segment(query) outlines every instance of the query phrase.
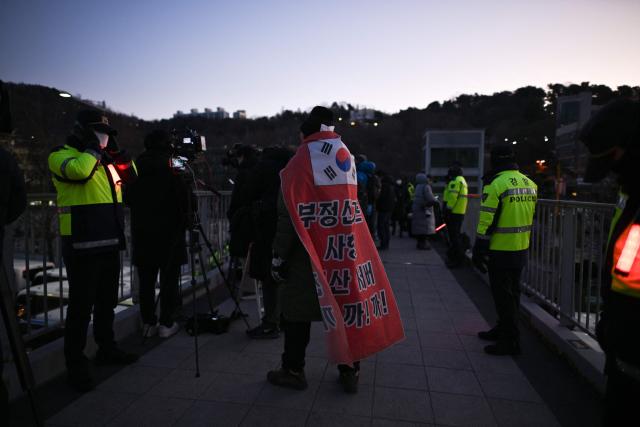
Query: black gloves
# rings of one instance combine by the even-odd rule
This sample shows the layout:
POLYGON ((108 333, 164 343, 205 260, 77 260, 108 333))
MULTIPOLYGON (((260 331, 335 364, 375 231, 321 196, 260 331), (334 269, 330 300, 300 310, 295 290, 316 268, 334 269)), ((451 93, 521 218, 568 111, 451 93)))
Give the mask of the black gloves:
POLYGON ((281 258, 276 254, 274 254, 272 259, 271 270, 271 275, 274 281, 279 284, 284 282, 288 277, 288 266, 285 260, 281 258))
POLYGON ((487 269, 489 254, 489 249, 490 241, 487 239, 483 239, 476 237, 476 238, 472 253, 472 262, 475 267, 482 273, 486 273, 487 269))

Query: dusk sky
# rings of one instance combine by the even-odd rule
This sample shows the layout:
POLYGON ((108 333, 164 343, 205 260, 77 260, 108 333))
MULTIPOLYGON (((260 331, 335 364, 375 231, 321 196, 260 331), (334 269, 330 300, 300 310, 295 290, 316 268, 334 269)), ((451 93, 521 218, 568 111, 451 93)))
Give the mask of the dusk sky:
POLYGON ((0 0, 0 76, 2 80, 52 86, 92 100, 105 101, 112 109, 147 119, 168 118, 177 110, 221 106, 231 112, 244 108, 250 117, 275 114, 284 109, 308 109, 316 104, 344 101, 392 113, 408 107, 423 108, 435 99, 441 101, 463 93, 490 93, 531 85, 588 81, 610 85, 640 85, 640 0, 476 0, 312 1, 116 0, 104 1, 82 0, 0 0))

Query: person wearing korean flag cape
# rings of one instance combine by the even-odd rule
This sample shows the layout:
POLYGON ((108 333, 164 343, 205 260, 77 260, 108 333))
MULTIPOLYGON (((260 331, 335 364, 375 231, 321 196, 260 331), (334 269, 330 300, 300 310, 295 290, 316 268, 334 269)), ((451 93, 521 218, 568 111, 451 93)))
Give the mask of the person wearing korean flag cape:
POLYGON ((274 385, 305 390, 307 383, 304 372, 306 348, 310 340, 311 321, 322 321, 329 361, 338 365, 339 380, 346 392, 357 393, 360 361, 404 339, 403 327, 394 295, 364 218, 357 196, 357 182, 354 158, 333 127, 333 113, 327 108, 316 106, 301 126, 301 143, 295 155, 281 172, 281 191, 278 204, 278 224, 273 246, 272 275, 280 285, 282 328, 285 337, 281 368, 267 373, 267 380, 274 385))

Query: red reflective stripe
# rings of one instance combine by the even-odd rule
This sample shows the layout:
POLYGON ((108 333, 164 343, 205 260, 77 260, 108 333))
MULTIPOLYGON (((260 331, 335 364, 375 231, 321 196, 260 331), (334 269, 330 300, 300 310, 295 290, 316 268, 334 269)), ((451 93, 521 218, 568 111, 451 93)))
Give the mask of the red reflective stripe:
POLYGON ((446 228, 446 223, 444 223, 442 224, 435 229, 436 233, 437 232, 444 228, 445 226, 446 228))
POLYGON ((628 235, 620 256, 616 265, 616 270, 623 274, 627 274, 630 272, 636 257, 640 248, 640 224, 634 224, 631 228, 628 235))

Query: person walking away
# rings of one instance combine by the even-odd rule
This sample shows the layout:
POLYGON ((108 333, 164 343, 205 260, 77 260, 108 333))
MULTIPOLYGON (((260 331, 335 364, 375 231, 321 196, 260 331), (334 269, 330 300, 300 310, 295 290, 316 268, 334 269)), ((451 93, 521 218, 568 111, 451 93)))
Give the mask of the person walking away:
POLYGON ((179 325, 174 320, 176 309, 181 305, 178 293, 181 265, 186 263, 187 259, 185 236, 187 225, 187 206, 189 202, 189 189, 183 177, 171 169, 170 162, 172 144, 171 135, 163 130, 154 130, 145 137, 144 143, 145 151, 135 160, 139 178, 128 187, 125 193, 125 201, 131 212, 132 262, 136 267, 139 280, 140 300, 140 308, 143 324, 143 333, 145 337, 151 337, 157 334, 164 339, 178 333, 179 325), (160 277, 160 290, 159 299, 160 317, 156 315, 156 297, 155 292, 158 273, 160 277))
POLYGON ((279 338, 280 312, 280 307, 278 295, 278 285, 270 275, 273 241, 276 233, 277 219, 277 203, 280 186, 280 172, 286 165, 292 155, 291 151, 283 147, 265 147, 259 161, 248 181, 247 188, 248 197, 251 201, 251 212, 254 234, 250 251, 249 264, 249 276, 261 282, 263 299, 264 313, 260 325, 247 331, 247 335, 252 339, 279 338))
POLYGON ((389 247, 391 221, 391 217, 396 205, 396 195, 393 181, 391 177, 381 171, 381 189, 379 197, 376 204, 376 209, 378 213, 377 223, 378 235, 380 243, 378 250, 387 250, 389 247))
POLYGON ((412 215, 411 226, 412 234, 417 240, 416 248, 420 250, 430 250, 431 246, 426 237, 435 233, 435 220, 433 207, 437 201, 434 196, 426 175, 423 173, 416 174, 416 183, 412 207, 412 215))
POLYGON ((69 284, 69 299, 65 327, 64 350, 69 382, 77 391, 84 392, 91 390, 95 386, 84 350, 87 338, 87 331, 92 311, 94 338, 98 346, 95 363, 101 365, 111 364, 122 365, 134 363, 139 356, 120 349, 115 342, 113 328, 114 310, 118 300, 118 280, 120 273, 120 250, 125 249, 123 204, 121 187, 135 180, 135 170, 127 153, 119 149, 115 140, 116 131, 109 124, 108 117, 96 110, 83 110, 78 113, 72 133, 68 138, 65 145, 54 148, 47 159, 57 194, 58 217, 62 244, 62 254, 69 284))
POLYGON ((407 212, 406 208, 408 197, 407 189, 402 179, 397 179, 394 184, 394 189, 396 200, 392 216, 392 225, 391 234, 396 236, 396 229, 398 237, 402 237, 403 233, 407 231, 407 212))
POLYGON ((589 159, 585 174, 585 182, 599 182, 612 172, 617 176, 621 195, 610 229, 608 245, 602 270, 602 284, 601 288, 602 310, 596 329, 596 337, 606 356, 605 373, 607 380, 605 396, 604 426, 638 425, 640 418, 635 405, 640 394, 640 188, 638 184, 640 180, 640 102, 628 100, 616 100, 602 107, 584 126, 579 137, 589 150, 589 159))
POLYGON ((465 179, 463 175, 463 171, 459 164, 454 164, 449 168, 448 175, 449 179, 443 197, 443 204, 444 218, 447 225, 450 241, 450 247, 447 253, 448 257, 446 264, 448 268, 455 268, 461 265, 464 259, 464 251, 461 240, 461 229, 467 207, 468 199, 468 187, 465 179))
POLYGON ((480 214, 472 261, 480 271, 486 271, 487 265, 492 294, 498 317, 497 325, 489 331, 483 331, 477 334, 482 339, 496 342, 485 347, 485 352, 492 355, 516 355, 521 353, 517 319, 520 302, 520 281, 522 272, 526 264, 534 213, 537 200, 537 186, 530 178, 519 172, 512 146, 507 144, 498 144, 492 149, 490 155, 492 169, 488 185, 484 186, 480 214))

